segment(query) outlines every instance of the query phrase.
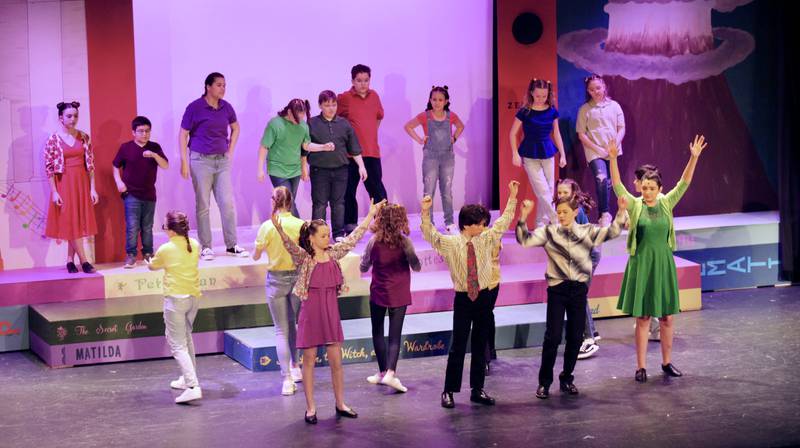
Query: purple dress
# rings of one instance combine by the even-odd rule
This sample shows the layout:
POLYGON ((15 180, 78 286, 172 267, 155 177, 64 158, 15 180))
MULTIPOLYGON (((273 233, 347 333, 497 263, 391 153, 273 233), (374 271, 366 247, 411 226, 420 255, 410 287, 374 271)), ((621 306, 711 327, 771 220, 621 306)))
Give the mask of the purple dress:
POLYGON ((344 340, 338 304, 338 286, 344 283, 341 272, 334 259, 325 262, 318 263, 311 274, 308 289, 308 299, 303 301, 299 315, 296 345, 298 349, 310 348, 333 343, 340 343, 344 340))

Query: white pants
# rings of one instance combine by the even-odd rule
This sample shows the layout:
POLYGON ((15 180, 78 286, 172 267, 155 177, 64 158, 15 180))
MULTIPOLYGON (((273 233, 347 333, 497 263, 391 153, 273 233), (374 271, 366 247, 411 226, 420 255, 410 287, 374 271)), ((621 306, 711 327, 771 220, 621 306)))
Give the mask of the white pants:
POLYGON ((524 168, 537 200, 536 205, 536 227, 557 222, 555 209, 552 204, 554 197, 554 157, 546 159, 535 159, 522 157, 524 168))
POLYGON ((196 373, 195 351, 192 338, 193 323, 199 309, 199 298, 191 296, 182 299, 169 296, 164 296, 164 311, 165 335, 173 356, 179 365, 185 384, 189 387, 194 387, 199 385, 196 373))

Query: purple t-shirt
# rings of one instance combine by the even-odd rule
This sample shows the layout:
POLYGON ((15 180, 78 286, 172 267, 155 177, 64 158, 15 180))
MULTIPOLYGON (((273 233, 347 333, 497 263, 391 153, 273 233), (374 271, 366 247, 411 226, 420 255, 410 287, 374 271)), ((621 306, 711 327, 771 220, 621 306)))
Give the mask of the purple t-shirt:
POLYGON ((229 102, 219 99, 219 107, 215 109, 207 103, 204 97, 200 97, 187 106, 182 119, 181 128, 188 131, 190 136, 189 147, 191 151, 206 154, 223 154, 227 152, 229 143, 228 136, 229 125, 238 121, 235 112, 229 102))
POLYGON ((144 151, 149 150, 168 160, 159 144, 150 141, 141 147, 133 141, 130 141, 121 145, 116 156, 112 162, 113 166, 123 169, 121 179, 126 186, 129 194, 142 201, 156 201, 156 193, 155 184, 157 175, 158 165, 154 158, 147 158, 142 155, 144 151))

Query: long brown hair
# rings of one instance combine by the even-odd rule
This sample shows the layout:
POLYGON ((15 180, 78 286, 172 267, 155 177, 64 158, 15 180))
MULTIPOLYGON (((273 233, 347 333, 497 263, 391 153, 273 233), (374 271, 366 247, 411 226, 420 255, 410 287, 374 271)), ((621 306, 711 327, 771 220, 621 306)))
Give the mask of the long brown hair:
POLYGON ((553 107, 553 94, 551 81, 534 78, 530 82, 525 97, 525 103, 524 108, 527 113, 531 108, 534 102, 533 91, 538 88, 541 89, 547 89, 548 93, 546 101, 547 105, 553 107))
POLYGON ((307 221, 302 225, 299 234, 299 238, 298 245, 306 251, 310 255, 313 257, 315 253, 310 241, 310 236, 317 234, 318 229, 327 225, 326 221, 319 219, 314 219, 316 220, 307 221))
POLYGON ((176 233, 177 235, 182 236, 186 239, 187 247, 187 251, 191 253, 192 249, 188 235, 189 229, 189 224, 187 215, 182 212, 173 210, 167 213, 166 218, 166 228, 176 233))
POLYGON ((385 244, 391 248, 397 248, 402 247, 404 237, 410 234, 409 224, 405 207, 399 204, 386 204, 377 215, 370 229, 375 235, 376 240, 385 244))
POLYGON ((294 98, 277 114, 285 119, 290 112, 294 120, 298 124, 300 124, 299 115, 300 113, 305 112, 306 114, 306 121, 310 120, 310 104, 308 100, 298 99, 300 98, 294 98))
MULTIPOLYGON (((587 212, 595 207, 595 203, 588 193, 582 191, 578 183, 574 180, 570 178, 564 178, 559 180, 558 185, 567 185, 571 191, 570 199, 575 199, 576 203, 583 208, 587 212)), ((560 202, 557 197, 553 202, 555 206, 560 202)))

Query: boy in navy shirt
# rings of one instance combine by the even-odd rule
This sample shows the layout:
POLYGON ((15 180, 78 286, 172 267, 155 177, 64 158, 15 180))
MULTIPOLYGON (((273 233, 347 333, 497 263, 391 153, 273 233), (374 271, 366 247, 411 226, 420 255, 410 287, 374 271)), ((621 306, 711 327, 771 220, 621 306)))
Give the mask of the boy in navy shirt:
POLYGON ((132 133, 134 139, 121 145, 113 162, 113 173, 117 188, 124 201, 126 224, 126 253, 125 268, 132 268, 136 265, 137 245, 140 233, 142 244, 142 256, 147 262, 153 256, 153 226, 156 200, 155 182, 158 168, 168 169, 168 160, 159 144, 150 141, 151 123, 146 117, 138 116, 132 120, 132 133))

